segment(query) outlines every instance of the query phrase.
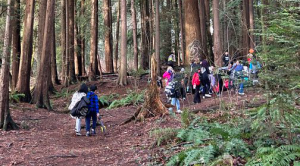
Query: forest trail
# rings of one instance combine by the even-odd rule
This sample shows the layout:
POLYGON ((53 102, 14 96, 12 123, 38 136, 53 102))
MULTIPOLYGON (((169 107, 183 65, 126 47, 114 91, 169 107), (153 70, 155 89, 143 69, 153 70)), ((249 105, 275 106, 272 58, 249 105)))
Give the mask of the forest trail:
MULTIPOLYGON (((37 109, 33 105, 21 103, 11 105, 12 115, 14 119, 23 129, 5 132, 0 129, 0 154, 6 154, 5 156, 0 155, 1 165, 146 165, 152 160, 152 156, 155 156, 158 148, 152 148, 154 141, 150 136, 150 133, 153 129, 171 127, 176 128, 181 126, 180 115, 170 116, 163 118, 158 117, 147 119, 145 123, 132 123, 120 125, 123 122, 135 112, 137 106, 131 106, 118 108, 109 110, 105 109, 100 109, 100 114, 107 129, 106 135, 100 131, 100 127, 96 128, 97 135, 88 137, 85 136, 85 120, 82 120, 82 136, 76 136, 74 131, 75 121, 67 114, 58 113, 57 111, 65 110, 68 104, 70 97, 64 98, 52 99, 55 112, 50 112, 43 109, 37 109)), ((189 94, 186 101, 181 103, 182 108, 188 108, 191 110, 203 110, 214 107, 219 103, 219 98, 202 99, 202 103, 196 105, 192 104, 193 95, 189 94)), ((132 86, 120 88, 108 88, 113 86, 112 83, 107 83, 104 79, 99 82, 95 82, 98 86, 98 95, 113 93, 123 93, 132 86)), ((253 98, 254 92, 249 93, 242 97, 238 95, 239 101, 247 101, 253 98)), ((162 100, 165 102, 166 99, 161 89, 162 100)), ((69 89, 76 89, 78 85, 75 85, 69 89)), ((227 92, 225 92, 223 98, 226 98, 227 92)), ((207 116, 213 116, 208 113, 207 116)), ((203 115, 203 112, 198 113, 203 115)))

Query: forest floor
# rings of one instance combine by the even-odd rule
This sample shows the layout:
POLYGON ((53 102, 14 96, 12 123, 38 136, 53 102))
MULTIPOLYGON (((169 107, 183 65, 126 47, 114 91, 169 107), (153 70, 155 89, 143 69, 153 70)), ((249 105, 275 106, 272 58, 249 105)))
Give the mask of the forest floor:
MULTIPOLYGON (((82 119, 82 136, 75 136, 74 128, 75 126, 75 120, 71 118, 69 114, 65 113, 72 97, 72 93, 78 89, 79 84, 68 87, 69 95, 65 97, 59 97, 51 96, 51 101, 54 111, 49 111, 42 109, 38 109, 33 105, 21 103, 10 104, 11 113, 14 120, 22 129, 14 131, 6 131, 0 130, 0 165, 127 165, 148 165, 154 160, 152 156, 157 156, 160 147, 153 146, 155 141, 150 135, 150 131, 159 128, 164 128, 168 127, 177 128, 181 127, 180 115, 176 113, 176 116, 157 117, 146 119, 144 123, 138 122, 136 123, 132 122, 124 125, 120 125, 135 112, 138 106, 130 106, 113 109, 100 109, 100 115, 102 115, 102 119, 107 128, 107 134, 101 132, 99 127, 96 128, 97 135, 88 137, 85 136, 85 123, 82 119)), ((226 91, 221 99, 216 97, 205 99, 199 104, 193 104, 193 96, 189 93, 185 102, 181 101, 181 108, 196 111, 198 116, 218 116, 221 112, 210 113, 210 109, 215 109, 219 107, 221 101, 225 101, 233 103, 238 106, 233 110, 228 111, 238 112, 239 108, 247 107, 247 103, 251 103, 254 98, 259 97, 258 93, 252 89, 246 89, 246 95, 242 96, 232 95, 233 97, 226 91)), ((126 90, 134 88, 132 78, 127 87, 120 87, 116 86, 116 76, 106 76, 99 81, 91 82, 87 85, 95 84, 99 87, 97 91, 98 96, 112 94, 110 93, 126 94, 126 90)), ((138 89, 146 89, 147 80, 145 76, 138 82, 138 89)), ((167 101, 161 89, 162 101, 167 101)), ((59 92, 62 86, 57 86, 56 88, 59 92)), ((164 163, 162 158, 160 163, 164 163)))

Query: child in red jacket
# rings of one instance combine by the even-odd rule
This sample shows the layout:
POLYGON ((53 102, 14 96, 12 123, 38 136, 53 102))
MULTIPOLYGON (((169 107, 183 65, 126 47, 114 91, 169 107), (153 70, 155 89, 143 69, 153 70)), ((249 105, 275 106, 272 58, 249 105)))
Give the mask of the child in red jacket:
POLYGON ((201 101, 200 92, 199 94, 201 82, 200 81, 200 75, 201 69, 198 69, 198 71, 194 73, 192 80, 193 89, 195 89, 194 100, 193 102, 196 104, 196 103, 200 103, 201 101))

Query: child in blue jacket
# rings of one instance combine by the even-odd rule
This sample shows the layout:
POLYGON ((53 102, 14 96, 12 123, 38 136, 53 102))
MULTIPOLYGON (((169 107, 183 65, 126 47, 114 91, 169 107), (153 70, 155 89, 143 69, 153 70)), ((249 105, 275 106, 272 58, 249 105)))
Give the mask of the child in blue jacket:
POLYGON ((92 134, 96 134, 95 130, 97 121, 97 116, 99 116, 99 102, 98 97, 95 93, 95 90, 97 90, 97 87, 94 85, 93 84, 90 88, 90 92, 87 93, 87 97, 90 101, 90 104, 88 105, 89 113, 86 117, 86 136, 90 136, 92 134), (90 123, 92 117, 93 122, 91 132, 90 129, 90 123))

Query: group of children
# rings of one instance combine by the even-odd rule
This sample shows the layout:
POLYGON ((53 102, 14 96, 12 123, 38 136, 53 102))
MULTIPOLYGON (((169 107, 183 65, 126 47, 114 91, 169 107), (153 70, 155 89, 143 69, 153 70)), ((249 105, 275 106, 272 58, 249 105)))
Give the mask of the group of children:
POLYGON ((84 117, 82 114, 73 114, 72 118, 76 118, 75 131, 77 136, 81 136, 81 119, 85 117, 86 129, 86 136, 94 135, 96 134, 96 130, 97 117, 99 117, 99 102, 98 97, 95 93, 96 89, 98 88, 94 85, 90 86, 90 92, 87 85, 83 83, 80 87, 80 89, 73 94, 72 98, 71 103, 68 108, 71 112, 75 112, 72 110, 80 110, 84 109, 85 106, 87 110, 88 110, 84 117), (80 104, 86 97, 89 100, 86 102, 86 106, 85 104, 80 104), (92 125, 92 129, 90 129, 90 122, 92 118, 93 123, 92 125))
MULTIPOLYGON (((208 98, 212 97, 212 94, 216 94, 218 96, 226 89, 233 90, 238 89, 238 95, 244 95, 244 80, 249 79, 251 74, 253 77, 253 84, 256 80, 257 83, 257 77, 258 72, 261 67, 256 57, 251 54, 254 52, 252 49, 248 51, 251 56, 248 56, 248 64, 244 65, 240 63, 240 60, 233 59, 235 60, 231 61, 230 56, 226 51, 223 57, 223 64, 225 66, 218 69, 216 69, 212 66, 209 66, 209 64, 205 58, 200 59, 202 60, 196 59, 191 64, 191 68, 190 73, 186 73, 183 67, 179 73, 175 73, 175 72, 172 66, 169 66, 163 76, 166 81, 165 93, 166 93, 169 102, 177 108, 177 113, 181 113, 179 100, 181 97, 184 101, 186 98, 186 93, 191 93, 195 95, 193 101, 195 104, 201 102, 201 93, 203 98, 208 98), (221 73, 227 74, 230 78, 223 80, 222 77, 223 75, 221 73)), ((171 112, 174 110, 172 108, 168 110, 171 112)))

